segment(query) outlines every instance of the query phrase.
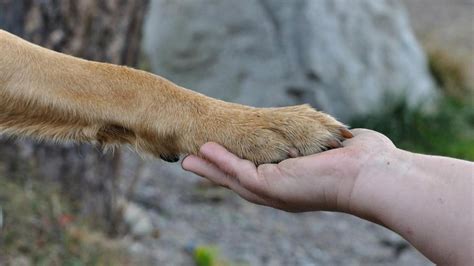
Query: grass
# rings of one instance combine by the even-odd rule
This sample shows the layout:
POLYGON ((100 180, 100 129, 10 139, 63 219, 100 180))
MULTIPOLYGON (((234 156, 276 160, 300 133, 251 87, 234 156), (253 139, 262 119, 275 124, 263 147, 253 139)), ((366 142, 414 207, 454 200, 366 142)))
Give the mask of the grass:
POLYGON ((71 203, 61 195, 55 187, 50 184, 27 182, 22 183, 4 178, 0 178, 0 206, 3 218, 3 225, 0 229, 0 264, 12 265, 20 259, 28 262, 28 265, 69 265, 73 266, 88 265, 124 265, 128 264, 126 253, 120 243, 108 239, 100 233, 91 231, 71 214, 71 203))

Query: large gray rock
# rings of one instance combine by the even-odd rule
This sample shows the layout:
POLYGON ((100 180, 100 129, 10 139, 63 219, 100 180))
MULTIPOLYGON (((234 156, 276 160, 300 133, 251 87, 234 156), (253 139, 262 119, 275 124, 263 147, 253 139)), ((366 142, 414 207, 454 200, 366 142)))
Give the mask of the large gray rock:
POLYGON ((257 106, 273 106, 297 104, 305 102, 330 113, 343 120, 348 120, 351 116, 369 112, 381 104, 385 96, 407 95, 410 103, 418 104, 432 98, 435 94, 434 85, 428 73, 424 54, 413 34, 403 7, 395 0, 248 0, 243 1, 227 0, 156 0, 151 2, 144 33, 144 48, 153 71, 181 85, 221 99, 257 106))

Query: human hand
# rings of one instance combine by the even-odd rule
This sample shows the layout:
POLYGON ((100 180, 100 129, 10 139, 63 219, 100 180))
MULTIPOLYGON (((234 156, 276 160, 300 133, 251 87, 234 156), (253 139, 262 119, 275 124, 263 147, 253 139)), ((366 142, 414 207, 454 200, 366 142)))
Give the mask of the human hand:
POLYGON ((356 211, 351 204, 359 177, 365 166, 372 163, 377 158, 381 158, 396 148, 391 141, 383 135, 374 131, 363 129, 356 129, 351 131, 355 137, 342 142, 342 147, 317 154, 309 156, 284 160, 278 164, 264 164, 257 167, 251 162, 239 158, 216 143, 207 143, 200 148, 200 156, 189 155, 182 163, 183 168, 204 177, 217 184, 231 189, 245 199, 256 204, 264 205, 292 212, 313 211, 319 210, 352 212, 356 211))
POLYGON ((200 148, 200 156, 188 156, 182 163, 183 168, 205 177, 215 183, 231 189, 247 200, 255 203, 293 212, 325 210, 345 212, 385 226, 401 235, 435 263, 443 265, 473 265, 474 259, 472 252, 474 245, 472 196, 474 180, 472 175, 474 167, 472 162, 443 157, 417 154, 397 149, 390 140, 383 135, 374 131, 363 129, 355 129, 353 138, 343 141, 342 147, 310 156, 288 159, 276 164, 264 164, 257 167, 249 161, 240 159, 216 143, 207 143, 200 148))

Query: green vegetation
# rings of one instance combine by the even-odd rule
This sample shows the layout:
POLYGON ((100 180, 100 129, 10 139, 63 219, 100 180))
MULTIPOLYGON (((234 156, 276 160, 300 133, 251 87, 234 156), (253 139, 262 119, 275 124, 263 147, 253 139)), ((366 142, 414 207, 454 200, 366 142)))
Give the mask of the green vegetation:
POLYGON ((26 261, 27 265, 69 265, 73 266, 88 265, 127 265, 125 249, 117 241, 109 240, 99 233, 90 231, 71 214, 71 203, 64 197, 59 192, 52 184, 42 184, 29 181, 20 183, 2 177, 0 181, 0 205, 3 216, 3 228, 0 228, 0 264, 4 262, 8 265, 26 261))
POLYGON ((400 148, 416 152, 454 157, 469 160, 474 160, 474 108, 468 104, 459 101, 452 98, 445 98, 439 105, 436 112, 427 113, 417 109, 409 108, 407 104, 403 101, 399 101, 395 103, 386 105, 384 109, 369 115, 355 119, 349 124, 355 128, 360 127, 372 129, 380 132, 386 135, 400 148))
POLYGON ((215 266, 219 265, 218 262, 218 257, 219 257, 217 248, 213 246, 197 246, 193 253, 193 257, 196 264, 196 266, 215 266))
POLYGON ((416 108, 410 108, 403 100, 387 102, 379 112, 375 112, 370 115, 357 118, 350 122, 351 127, 363 127, 378 131, 386 135, 400 148, 416 152, 454 157, 474 161, 474 89, 468 83, 467 71, 464 63, 456 61, 447 53, 440 50, 429 50, 428 54, 429 68, 434 79, 441 90, 442 96, 436 107, 434 112, 425 112, 416 108))
POLYGON ((222 258, 219 251, 218 247, 211 245, 200 245, 195 248, 192 254, 196 266, 243 266, 248 264, 243 264, 234 262, 230 262, 222 258))

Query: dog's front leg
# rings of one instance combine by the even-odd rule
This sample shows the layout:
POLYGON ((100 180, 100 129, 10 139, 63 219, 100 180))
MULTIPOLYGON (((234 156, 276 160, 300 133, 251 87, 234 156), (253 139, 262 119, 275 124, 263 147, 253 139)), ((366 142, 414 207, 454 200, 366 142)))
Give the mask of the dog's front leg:
POLYGON ((48 140, 98 142, 102 144, 128 143, 156 155, 163 154, 164 159, 170 159, 168 154, 178 152, 171 138, 177 133, 169 133, 183 127, 183 123, 179 123, 182 115, 186 116, 187 110, 200 102, 191 100, 193 92, 186 92, 168 81, 151 74, 125 67, 83 60, 49 50, 32 44, 4 31, 0 31, 0 132, 17 136, 25 135, 48 140))
POLYGON ((337 144, 348 133, 344 126, 331 117, 306 106, 260 109, 220 101, 180 87, 160 77, 141 71, 114 65, 87 61, 51 51, 32 44, 6 32, 0 30, 0 49, 2 53, 0 60, 0 131, 15 135, 27 135, 39 138, 63 141, 77 141, 98 142, 104 145, 126 143, 135 146, 138 150, 148 152, 169 161, 176 161, 180 154, 197 153, 200 146, 208 141, 218 142, 240 156, 258 163, 279 161, 292 156, 312 154, 337 144))

